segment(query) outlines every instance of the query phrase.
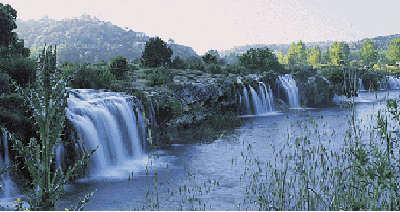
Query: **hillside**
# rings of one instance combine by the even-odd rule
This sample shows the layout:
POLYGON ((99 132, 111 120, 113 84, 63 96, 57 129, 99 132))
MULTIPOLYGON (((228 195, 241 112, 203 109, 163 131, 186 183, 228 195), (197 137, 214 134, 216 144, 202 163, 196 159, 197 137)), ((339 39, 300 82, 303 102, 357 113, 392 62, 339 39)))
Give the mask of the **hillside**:
MULTIPOLYGON (((25 40, 25 46, 31 49, 31 55, 35 57, 41 52, 45 43, 53 45, 57 43, 57 53, 58 61, 63 62, 84 62, 95 63, 103 60, 109 62, 112 56, 122 55, 130 61, 140 58, 146 42, 150 38, 143 32, 136 32, 131 30, 127 31, 109 22, 103 22, 96 18, 92 18, 89 16, 81 16, 80 18, 66 19, 59 21, 45 17, 39 20, 27 21, 17 20, 16 23, 18 28, 15 30, 20 38, 25 40)), ((170 44, 172 50, 174 51, 173 58, 179 55, 182 59, 191 55, 197 55, 192 48, 176 44, 170 44)))

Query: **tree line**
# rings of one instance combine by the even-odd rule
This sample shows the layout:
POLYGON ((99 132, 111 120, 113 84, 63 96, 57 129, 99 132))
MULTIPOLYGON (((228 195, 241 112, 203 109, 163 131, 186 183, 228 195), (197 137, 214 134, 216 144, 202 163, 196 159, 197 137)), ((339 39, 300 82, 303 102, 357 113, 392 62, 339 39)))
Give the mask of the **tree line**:
MULTIPOLYGON (((357 51, 350 51, 349 45, 344 42, 335 42, 322 53, 318 44, 311 48, 306 49, 305 44, 301 40, 296 43, 292 43, 287 54, 283 56, 282 51, 279 51, 278 59, 281 64, 289 65, 289 67, 305 65, 312 65, 317 66, 322 64, 339 65, 347 64, 351 66, 372 66, 378 62, 382 63, 382 56, 378 59, 379 52, 375 43, 371 39, 366 39, 362 44, 361 50, 357 51)), ((400 61, 400 38, 395 38, 390 41, 388 51, 383 55, 390 65, 400 61)))

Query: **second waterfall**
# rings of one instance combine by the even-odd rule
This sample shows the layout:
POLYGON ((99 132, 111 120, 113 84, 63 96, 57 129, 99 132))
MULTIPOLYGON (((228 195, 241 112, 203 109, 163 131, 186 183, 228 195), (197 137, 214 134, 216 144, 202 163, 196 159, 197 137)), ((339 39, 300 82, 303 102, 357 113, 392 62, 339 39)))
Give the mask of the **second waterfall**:
POLYGON ((249 86, 250 90, 250 93, 248 93, 246 86, 243 85, 244 91, 244 97, 246 110, 245 111, 246 115, 261 115, 266 113, 275 111, 275 109, 273 95, 272 91, 269 85, 265 85, 263 82, 259 82, 259 90, 258 94, 257 92, 251 85, 249 86), (250 103, 250 97, 252 101, 250 103))

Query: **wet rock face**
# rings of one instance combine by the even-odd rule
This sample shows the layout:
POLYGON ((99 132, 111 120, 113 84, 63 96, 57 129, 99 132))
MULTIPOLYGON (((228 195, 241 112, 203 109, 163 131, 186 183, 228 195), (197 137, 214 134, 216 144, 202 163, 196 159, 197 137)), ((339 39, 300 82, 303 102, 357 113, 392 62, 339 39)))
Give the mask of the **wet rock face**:
POLYGON ((238 99, 232 83, 214 84, 203 84, 181 83, 173 83, 169 85, 169 94, 165 93, 160 94, 160 98, 156 100, 160 102, 173 102, 181 107, 182 111, 180 114, 174 114, 170 119, 166 121, 166 126, 181 127, 197 123, 203 120, 208 116, 217 113, 217 110, 225 108, 236 104, 238 99))
POLYGON ((227 87, 207 84, 196 84, 186 83, 184 84, 171 84, 169 88, 173 91, 173 96, 177 99, 183 104, 192 104, 196 102, 205 101, 212 99, 216 99, 226 94, 228 91, 230 87, 228 85, 227 87))

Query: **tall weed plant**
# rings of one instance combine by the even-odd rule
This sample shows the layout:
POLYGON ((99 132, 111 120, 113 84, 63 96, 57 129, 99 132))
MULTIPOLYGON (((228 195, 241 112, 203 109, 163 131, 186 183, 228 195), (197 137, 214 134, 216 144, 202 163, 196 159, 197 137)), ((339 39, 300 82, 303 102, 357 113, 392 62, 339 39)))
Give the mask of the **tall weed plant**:
MULTIPOLYGON (((69 93, 66 89, 67 82, 58 71, 56 67, 56 46, 53 51, 52 46, 44 48, 39 58, 36 82, 34 88, 27 88, 23 89, 16 85, 19 93, 35 111, 33 117, 39 126, 40 140, 38 142, 35 138, 31 138, 28 145, 24 145, 21 141, 15 140, 13 146, 14 150, 19 151, 24 163, 24 168, 28 169, 33 180, 27 187, 31 188, 29 191, 30 195, 27 200, 30 206, 29 210, 39 210, 43 211, 56 210, 55 205, 59 198, 64 192, 64 185, 70 182, 77 174, 78 169, 84 168, 90 159, 95 150, 85 153, 80 160, 76 161, 75 165, 71 167, 64 173, 60 166, 54 171, 50 170, 55 160, 53 149, 57 143, 61 142, 60 137, 64 126, 64 122, 66 117, 65 110, 69 93)), ((77 204, 73 209, 76 210, 83 210, 84 203, 89 200, 89 196, 93 194, 92 192, 77 204)), ((19 198, 17 208, 22 210, 22 203, 19 198)))

